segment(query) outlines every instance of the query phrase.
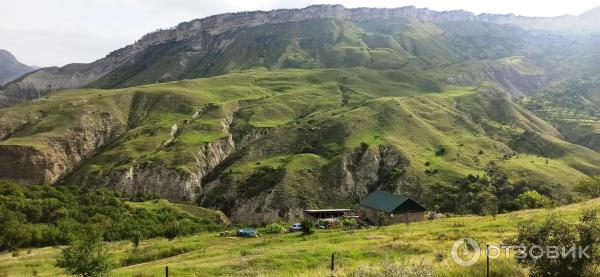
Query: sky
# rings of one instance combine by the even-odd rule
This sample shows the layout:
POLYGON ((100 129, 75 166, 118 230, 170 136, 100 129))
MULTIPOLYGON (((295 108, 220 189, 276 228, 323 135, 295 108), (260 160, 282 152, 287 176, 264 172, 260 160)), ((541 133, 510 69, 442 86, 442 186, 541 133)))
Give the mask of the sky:
POLYGON ((242 1, 222 0, 212 1, 196 0, 0 0, 2 11, 0 18, 0 48, 10 51, 24 64, 39 66, 59 66, 76 62, 91 62, 105 56, 110 52, 132 43, 145 34, 161 28, 169 28, 182 22, 226 12, 257 10, 269 10, 283 8, 299 8, 314 4, 341 4, 349 8, 358 7, 381 7, 392 8, 410 5, 441 11, 461 9, 477 13, 511 13, 528 16, 555 16, 567 14, 576 15, 600 5, 600 0, 551 1, 547 0, 382 0, 318 0, 248 0, 242 1))

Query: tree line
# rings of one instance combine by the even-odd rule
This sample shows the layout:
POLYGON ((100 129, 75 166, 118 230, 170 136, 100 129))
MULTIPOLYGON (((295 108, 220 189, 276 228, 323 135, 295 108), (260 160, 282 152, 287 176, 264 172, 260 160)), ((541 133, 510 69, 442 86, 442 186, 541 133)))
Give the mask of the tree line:
POLYGON ((75 240, 91 228, 102 230, 102 239, 106 241, 129 240, 138 240, 156 237, 165 237, 172 238, 178 236, 220 229, 221 225, 209 219, 195 217, 187 213, 168 207, 154 209, 129 206, 124 198, 118 193, 103 189, 96 189, 68 186, 32 185, 24 186, 6 182, 0 182, 0 239, 0 251, 29 247, 40 247, 67 244, 75 240))

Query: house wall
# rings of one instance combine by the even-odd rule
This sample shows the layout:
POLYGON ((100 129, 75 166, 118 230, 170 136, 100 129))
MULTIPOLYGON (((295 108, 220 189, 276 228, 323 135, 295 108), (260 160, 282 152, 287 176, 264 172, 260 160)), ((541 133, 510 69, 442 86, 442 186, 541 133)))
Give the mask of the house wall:
POLYGON ((387 213, 381 212, 372 208, 364 206, 360 206, 358 209, 358 213, 361 219, 366 220, 372 224, 379 225, 380 215, 382 220, 381 225, 388 225, 400 223, 406 223, 422 221, 426 219, 426 211, 420 212, 402 213, 396 214, 392 217, 387 213))

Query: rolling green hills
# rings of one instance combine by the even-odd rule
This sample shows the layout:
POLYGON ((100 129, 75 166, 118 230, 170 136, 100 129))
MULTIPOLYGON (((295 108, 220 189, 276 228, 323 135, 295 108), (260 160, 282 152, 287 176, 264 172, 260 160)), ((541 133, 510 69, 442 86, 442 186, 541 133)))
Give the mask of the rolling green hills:
MULTIPOLYGON (((480 212, 459 206, 458 184, 471 175, 483 178, 493 170, 500 172, 508 179, 508 184, 492 184, 472 191, 476 195, 509 184, 512 197, 528 189, 535 189, 564 204, 572 200, 571 186, 584 176, 600 174, 600 154, 589 149, 563 141, 562 136, 554 127, 512 101, 510 95, 499 85, 489 82, 470 87, 451 85, 438 81, 432 73, 419 74, 405 70, 375 70, 359 67, 343 69, 302 70, 255 70, 209 78, 110 90, 87 89, 55 93, 37 101, 1 110, 2 120, 9 123, 4 140, 0 142, 2 176, 7 179, 37 183, 50 182, 111 188, 130 195, 158 196, 181 201, 194 201, 204 207, 222 210, 235 221, 261 222, 300 217, 305 207, 348 207, 372 190, 383 189, 410 195, 428 206, 440 205, 438 199, 449 193, 452 199, 441 205, 442 210, 458 212, 480 212)), ((519 71, 535 69, 520 68, 520 63, 501 60, 508 66, 514 63, 519 71)))
POLYGON ((461 213, 485 213, 517 210, 514 199, 527 190, 536 190, 561 205, 577 200, 571 188, 582 178, 600 174, 597 117, 597 35, 589 32, 568 33, 537 29, 521 22, 506 22, 504 16, 475 16, 462 11, 441 13, 409 7, 396 9, 346 9, 340 6, 312 6, 305 9, 219 15, 180 24, 175 28, 148 34, 133 45, 121 49, 94 63, 60 68, 60 74, 75 74, 66 81, 43 70, 2 87, 0 98, 14 94, 36 100, 0 109, 0 178, 24 184, 57 184, 90 187, 107 187, 130 196, 166 198, 220 210, 235 221, 258 223, 302 217, 302 209, 320 207, 351 207, 370 192, 380 189, 408 195, 432 209, 461 213), (48 77, 56 83, 39 92, 48 77))
MULTIPOLYGON (((226 14, 185 22, 171 29, 154 32, 96 62, 41 69, 0 87, 0 217, 1 249, 62 245, 88 225, 106 230, 103 238, 120 264, 113 276, 154 276, 170 266, 174 275, 327 276, 328 255, 335 252, 339 260, 339 276, 345 276, 362 266, 387 260, 409 262, 425 259, 439 276, 481 276, 483 262, 467 269, 454 265, 445 252, 457 238, 469 236, 496 244, 514 233, 517 224, 549 215, 574 220, 582 211, 599 206, 597 200, 576 204, 582 197, 575 188, 581 179, 600 175, 600 52, 591 17, 526 18, 497 15, 475 15, 462 11, 438 12, 410 7, 394 9, 353 9, 324 5, 302 9, 226 14), (307 208, 355 208, 362 198, 378 189, 408 196, 432 210, 453 216, 440 220, 356 231, 324 230, 312 236, 280 235, 256 239, 218 238, 214 232, 227 226, 261 226, 273 222, 298 222, 307 208), (532 210, 519 199, 533 195, 549 210, 532 210), (569 32, 568 22, 587 23, 585 29, 569 32), (144 239, 139 249, 132 250, 127 240, 144 239), (171 241, 158 238, 187 235, 171 241)), ((0 276, 27 275, 61 276, 62 272, 53 265, 59 246, 0 254, 0 276)), ((491 270, 499 276, 527 276, 513 259, 499 259, 491 270)))

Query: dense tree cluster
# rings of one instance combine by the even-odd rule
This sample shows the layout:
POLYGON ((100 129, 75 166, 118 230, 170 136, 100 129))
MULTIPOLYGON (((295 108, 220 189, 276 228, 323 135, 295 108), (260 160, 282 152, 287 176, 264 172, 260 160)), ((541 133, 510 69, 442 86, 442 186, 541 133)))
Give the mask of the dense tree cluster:
MULTIPOLYGON (((432 195, 429 199, 429 202, 439 208, 440 211, 457 213, 462 214, 472 214, 493 215, 498 213, 518 210, 523 209, 546 208, 554 206, 558 202, 569 202, 571 199, 556 199, 559 197, 551 197, 552 193, 561 193, 560 188, 554 186, 546 183, 533 181, 527 182, 522 181, 513 183, 508 178, 499 168, 491 163, 486 170, 486 174, 482 176, 467 175, 469 176, 457 180, 453 183, 448 184, 434 183, 429 188, 432 195)), ((560 196, 566 197, 569 195, 562 195, 560 196)))
POLYGON ((100 190, 60 186, 37 185, 23 186, 5 182, 0 182, 0 238, 0 250, 8 250, 26 247, 38 247, 65 244, 77 239, 84 232, 82 228, 91 226, 103 230, 103 239, 107 241, 124 240, 139 240, 144 238, 161 237, 173 237, 208 230, 218 229, 219 225, 207 219, 201 219, 171 208, 152 209, 133 207, 116 193, 105 190, 100 190))

